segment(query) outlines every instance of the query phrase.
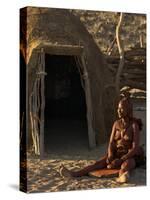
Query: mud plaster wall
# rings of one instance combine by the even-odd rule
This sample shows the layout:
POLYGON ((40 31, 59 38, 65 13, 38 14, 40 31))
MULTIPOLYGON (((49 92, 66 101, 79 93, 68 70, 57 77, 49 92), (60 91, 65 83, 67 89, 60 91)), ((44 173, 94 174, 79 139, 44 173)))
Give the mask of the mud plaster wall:
POLYGON ((29 31, 28 42, 28 52, 30 52, 28 66, 27 64, 28 71, 28 75, 29 95, 30 95, 35 77, 36 72, 37 68, 38 55, 34 48, 32 49, 33 46, 36 48, 42 47, 43 42, 48 42, 54 44, 58 43, 63 45, 72 44, 70 45, 79 44, 84 46, 84 54, 86 58, 87 67, 87 71, 88 71, 91 89, 91 93, 93 112, 93 119, 92 123, 99 143, 104 142, 110 132, 112 122, 114 118, 114 110, 113 108, 116 97, 114 91, 110 90, 106 94, 105 87, 112 84, 112 77, 110 73, 107 68, 107 65, 100 51, 94 41, 92 37, 77 17, 74 17, 69 11, 63 10, 50 9, 44 11, 44 14, 40 13, 35 8, 28 10, 28 27, 30 27, 29 31), (36 15, 32 16, 32 10, 36 10, 36 15), (50 24, 53 24, 53 29, 51 32, 51 28, 50 24), (64 32, 62 32, 62 25, 63 27, 64 32), (32 43, 39 45, 31 45, 32 43), (34 22, 34 17, 36 19, 34 22))

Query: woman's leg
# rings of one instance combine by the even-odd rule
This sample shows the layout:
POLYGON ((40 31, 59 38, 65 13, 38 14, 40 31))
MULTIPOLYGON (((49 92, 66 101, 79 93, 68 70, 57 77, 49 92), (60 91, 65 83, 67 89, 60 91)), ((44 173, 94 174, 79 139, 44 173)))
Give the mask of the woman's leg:
POLYGON ((125 172, 129 172, 133 169, 135 168, 136 164, 134 158, 129 158, 131 159, 128 159, 122 163, 120 171, 119 170, 119 175, 121 175, 125 172))
POLYGON ((117 182, 123 183, 128 181, 129 177, 129 172, 133 169, 135 168, 136 164, 134 158, 129 158, 131 159, 128 159, 122 163, 121 168, 119 172, 119 179, 118 177, 117 182))
POLYGON ((73 177, 79 177, 83 176, 88 175, 89 172, 100 169, 105 168, 107 165, 106 161, 107 157, 105 156, 103 157, 99 160, 97 161, 93 164, 86 167, 82 169, 77 171, 73 171, 69 170, 64 167, 63 168, 61 172, 63 175, 69 175, 73 177))

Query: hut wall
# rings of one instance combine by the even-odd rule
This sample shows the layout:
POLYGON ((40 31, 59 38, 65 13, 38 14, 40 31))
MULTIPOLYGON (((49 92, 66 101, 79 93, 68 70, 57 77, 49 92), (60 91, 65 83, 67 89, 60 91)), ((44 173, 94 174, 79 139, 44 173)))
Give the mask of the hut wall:
POLYGON ((38 55, 34 49, 39 48, 44 42, 48 42, 55 45, 82 45, 84 48, 83 52, 85 56, 90 83, 93 112, 93 118, 92 122, 96 135, 98 139, 98 143, 104 142, 110 133, 112 122, 114 119, 114 108, 116 96, 114 90, 106 90, 107 86, 113 84, 112 76, 108 70, 107 65, 98 47, 95 43, 92 37, 77 17, 73 16, 69 11, 61 9, 48 9, 42 12, 42 8, 40 12, 37 8, 31 9, 31 8, 27 11, 31 14, 28 15, 28 25, 29 29, 28 44, 29 52, 30 52, 28 65, 29 75, 29 95, 30 95, 32 88, 33 83, 36 75, 35 75, 37 67, 38 55), (35 10, 34 14, 32 14, 32 10, 35 10), (31 45, 33 43, 36 45, 31 45))

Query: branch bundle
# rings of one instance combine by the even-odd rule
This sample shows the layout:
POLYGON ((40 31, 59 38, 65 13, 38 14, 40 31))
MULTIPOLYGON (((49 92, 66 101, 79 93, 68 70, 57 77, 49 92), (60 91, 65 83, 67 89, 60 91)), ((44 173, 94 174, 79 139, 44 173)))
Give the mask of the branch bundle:
MULTIPOLYGON (((146 49, 144 48, 135 48, 137 49, 132 49, 124 52, 124 67, 121 74, 120 79, 121 84, 120 87, 126 86, 130 86, 131 88, 135 88, 139 89, 146 90, 146 49)), ((117 71, 120 60, 119 54, 114 56, 107 56, 106 58, 109 65, 109 68, 113 75, 116 76, 117 71)))

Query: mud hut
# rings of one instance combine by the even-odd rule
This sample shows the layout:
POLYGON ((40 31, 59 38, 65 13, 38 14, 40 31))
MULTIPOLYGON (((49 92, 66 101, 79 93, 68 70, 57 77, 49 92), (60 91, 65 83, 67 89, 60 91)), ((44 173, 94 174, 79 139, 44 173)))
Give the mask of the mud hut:
POLYGON ((114 119, 114 115, 116 94, 113 84, 112 76, 108 70, 107 65, 103 56, 93 39, 78 17, 73 15, 71 10, 44 8, 29 7, 21 9, 20 20, 20 38, 21 62, 26 64, 21 64, 22 74, 26 74, 26 97, 26 102, 21 113, 25 113, 24 117, 26 120, 26 140, 29 147, 32 143, 35 153, 43 156, 45 152, 49 152, 51 145, 57 147, 57 144, 63 148, 68 148, 64 145, 70 144, 70 148, 80 148, 79 143, 82 145, 82 139, 87 147, 93 148, 98 144, 105 142, 110 134, 112 123, 114 119))

